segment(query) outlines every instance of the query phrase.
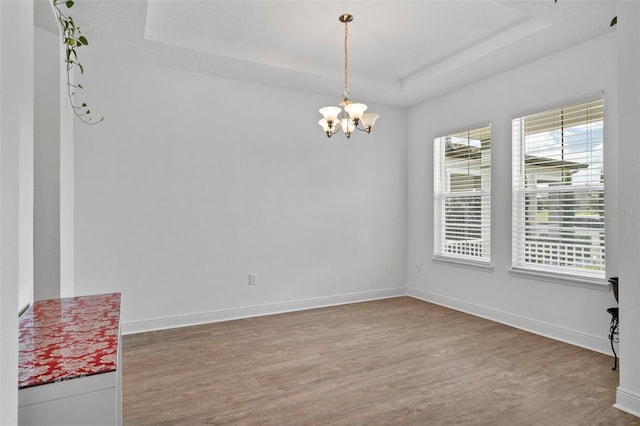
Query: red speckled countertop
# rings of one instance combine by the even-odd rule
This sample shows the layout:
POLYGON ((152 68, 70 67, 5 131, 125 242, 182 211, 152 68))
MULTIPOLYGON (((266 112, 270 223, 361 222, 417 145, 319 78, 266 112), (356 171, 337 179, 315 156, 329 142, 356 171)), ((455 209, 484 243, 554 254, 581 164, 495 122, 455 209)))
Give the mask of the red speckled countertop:
POLYGON ((23 388, 95 374, 114 371, 117 365, 120 307, 121 298, 120 293, 107 294, 38 301, 19 318, 19 388, 23 388))

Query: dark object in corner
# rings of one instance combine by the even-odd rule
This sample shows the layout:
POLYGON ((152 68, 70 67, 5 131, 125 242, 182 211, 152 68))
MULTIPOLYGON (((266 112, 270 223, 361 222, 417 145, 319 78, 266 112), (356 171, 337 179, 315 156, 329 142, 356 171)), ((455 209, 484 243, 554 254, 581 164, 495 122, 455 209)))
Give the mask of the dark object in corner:
POLYGON ((618 358, 615 350, 614 343, 619 343, 619 333, 618 329, 619 323, 619 319, 618 314, 619 312, 617 307, 607 309, 607 312, 612 316, 610 326, 609 338, 614 356, 614 366, 612 369, 614 372, 617 368, 618 358))
POLYGON ((612 277, 608 279, 608 282, 611 284, 614 296, 617 303, 618 303, 618 277, 612 277))
MULTIPOLYGON (((606 310, 611 316, 611 321, 610 325, 609 338, 614 356, 614 366, 612 369, 614 372, 617 368, 618 358, 614 347, 614 343, 619 343, 619 307, 613 307, 606 310)), ((618 304, 618 277, 612 277, 607 280, 611 285, 615 300, 618 304)))

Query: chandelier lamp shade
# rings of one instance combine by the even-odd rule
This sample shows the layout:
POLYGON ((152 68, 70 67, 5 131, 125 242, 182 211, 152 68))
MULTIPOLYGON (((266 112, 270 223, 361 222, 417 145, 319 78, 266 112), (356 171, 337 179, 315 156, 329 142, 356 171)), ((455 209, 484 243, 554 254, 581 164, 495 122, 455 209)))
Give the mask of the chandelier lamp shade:
POLYGON ((367 112, 367 105, 360 103, 355 103, 350 100, 348 85, 348 23, 353 21, 353 16, 349 14, 343 14, 338 17, 340 22, 344 23, 344 87, 343 98, 339 104, 341 106, 330 106, 324 107, 319 110, 323 117, 318 123, 329 138, 341 129, 348 139, 354 130, 370 132, 379 116, 378 114, 367 112))

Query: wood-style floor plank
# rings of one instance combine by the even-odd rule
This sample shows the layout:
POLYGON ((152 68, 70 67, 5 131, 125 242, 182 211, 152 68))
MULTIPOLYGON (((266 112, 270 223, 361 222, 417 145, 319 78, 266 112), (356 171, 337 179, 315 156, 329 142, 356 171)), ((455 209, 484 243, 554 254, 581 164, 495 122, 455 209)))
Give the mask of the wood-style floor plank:
POLYGON ((640 425, 640 419, 613 408, 618 377, 611 369, 613 358, 408 297, 389 299, 125 336, 123 340, 123 418, 126 425, 507 425, 640 425))

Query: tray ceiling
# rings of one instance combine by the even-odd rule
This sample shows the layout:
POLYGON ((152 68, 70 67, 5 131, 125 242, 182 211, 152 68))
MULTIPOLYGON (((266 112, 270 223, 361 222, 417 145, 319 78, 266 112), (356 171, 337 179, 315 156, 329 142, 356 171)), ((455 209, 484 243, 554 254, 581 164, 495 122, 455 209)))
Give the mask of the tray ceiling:
MULTIPOLYGON (((343 24, 336 18, 343 13, 352 13, 356 19, 349 25, 349 75, 351 94, 361 100, 403 107, 411 105, 615 30, 609 27, 609 21, 616 13, 616 1, 537 0, 481 1, 430 0, 426 1, 242 1, 142 0, 120 1, 85 0, 76 2, 72 12, 97 53, 208 74, 341 97, 343 68, 343 24)), ((36 5, 36 24, 54 32, 50 7, 39 0, 36 5)))

